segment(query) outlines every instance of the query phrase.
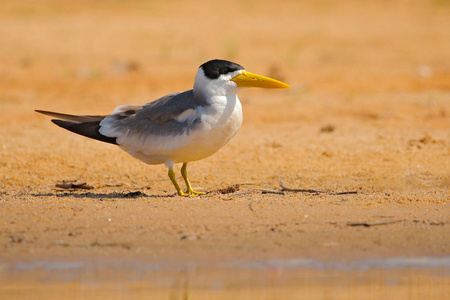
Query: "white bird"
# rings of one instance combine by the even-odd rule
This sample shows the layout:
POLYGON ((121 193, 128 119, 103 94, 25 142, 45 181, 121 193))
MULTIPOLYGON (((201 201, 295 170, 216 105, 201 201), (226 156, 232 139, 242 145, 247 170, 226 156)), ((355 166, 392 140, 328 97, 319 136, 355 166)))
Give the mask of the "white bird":
POLYGON ((125 105, 116 107, 112 114, 103 116, 81 115, 72 115, 40 110, 35 111, 56 118, 51 121, 57 125, 78 134, 101 141, 117 145, 131 155, 147 164, 165 164, 168 169, 168 175, 180 196, 192 196, 206 193, 194 191, 188 179, 187 172, 187 163, 205 158, 215 153, 231 140, 236 134, 241 126, 243 118, 241 104, 237 96, 239 89, 249 87, 274 88, 291 88, 286 84, 270 78, 248 72, 240 65, 229 61, 216 59, 206 62, 199 67, 193 89, 184 92, 169 94, 149 103, 142 105, 125 105), (173 169, 174 163, 183 163, 181 173, 187 188, 185 193, 180 187, 176 180, 173 169))

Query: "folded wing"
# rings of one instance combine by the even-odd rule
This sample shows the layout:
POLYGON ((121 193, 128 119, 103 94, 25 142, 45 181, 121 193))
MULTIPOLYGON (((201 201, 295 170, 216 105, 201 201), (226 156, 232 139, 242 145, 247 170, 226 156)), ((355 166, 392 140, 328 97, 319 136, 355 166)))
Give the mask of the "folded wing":
POLYGON ((167 149, 168 143, 177 146, 172 141, 174 136, 186 136, 200 124, 201 120, 198 110, 207 105, 201 98, 195 97, 192 90, 191 90, 181 93, 171 94, 144 105, 126 105, 117 107, 111 115, 103 116, 96 115, 92 116, 88 115, 72 115, 40 110, 36 112, 56 118, 51 121, 61 127, 80 135, 101 141, 122 146, 126 148, 130 151, 134 149, 138 152, 154 149, 167 149))

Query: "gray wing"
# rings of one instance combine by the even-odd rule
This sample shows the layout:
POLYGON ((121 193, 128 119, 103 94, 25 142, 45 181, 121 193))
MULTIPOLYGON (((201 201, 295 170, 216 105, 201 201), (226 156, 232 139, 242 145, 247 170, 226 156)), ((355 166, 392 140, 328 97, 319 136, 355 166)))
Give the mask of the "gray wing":
POLYGON ((108 116, 79 116, 46 111, 36 111, 59 119, 52 121, 59 126, 78 134, 101 141, 119 145, 132 155, 148 163, 159 163, 164 162, 178 149, 196 141, 190 135, 201 123, 201 114, 208 105, 204 99, 195 96, 192 90, 186 92, 171 94, 144 105, 133 106, 129 105, 116 107, 112 114, 108 116))
POLYGON ((132 137, 153 136, 175 136, 185 134, 189 134, 190 131, 195 129, 201 122, 200 116, 197 112, 199 107, 203 107, 207 104, 200 98, 195 96, 192 90, 186 92, 170 94, 159 99, 141 106, 120 106, 115 109, 112 115, 108 116, 100 122, 100 131, 103 135, 120 139, 124 136, 132 137))
POLYGON ((99 130, 100 134, 111 138, 115 138, 116 143, 123 149, 135 157, 149 164, 162 163, 173 160, 173 156, 180 148, 196 142, 194 137, 193 140, 191 134, 201 123, 201 113, 205 110, 206 102, 196 97, 192 90, 181 93, 171 94, 150 103, 140 106, 120 106, 116 108, 112 114, 101 121, 99 130))
POLYGON ((103 135, 116 139, 117 143, 130 153, 157 153, 161 155, 166 151, 176 148, 179 142, 185 139, 194 130, 201 124, 201 113, 207 104, 203 99, 195 96, 192 90, 186 92, 171 94, 163 97, 159 99, 141 106, 120 106, 116 108, 112 114, 101 121, 99 132, 103 135), (177 137, 176 141, 173 137, 177 137))
POLYGON ((136 118, 140 120, 150 120, 150 121, 163 126, 179 118, 180 115, 191 109, 195 110, 199 107, 204 107, 208 104, 203 99, 194 95, 193 90, 189 90, 181 93, 175 93, 167 95, 159 99, 144 105, 140 111, 136 114, 136 118))

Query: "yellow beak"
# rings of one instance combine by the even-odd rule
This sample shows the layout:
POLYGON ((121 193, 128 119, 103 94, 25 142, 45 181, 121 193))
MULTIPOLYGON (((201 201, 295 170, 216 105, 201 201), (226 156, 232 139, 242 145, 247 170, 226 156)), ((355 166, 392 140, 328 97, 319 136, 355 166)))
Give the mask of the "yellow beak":
POLYGON ((245 71, 238 75, 230 80, 237 84, 237 87, 250 87, 271 88, 291 88, 290 86, 280 81, 270 78, 252 73, 245 71))

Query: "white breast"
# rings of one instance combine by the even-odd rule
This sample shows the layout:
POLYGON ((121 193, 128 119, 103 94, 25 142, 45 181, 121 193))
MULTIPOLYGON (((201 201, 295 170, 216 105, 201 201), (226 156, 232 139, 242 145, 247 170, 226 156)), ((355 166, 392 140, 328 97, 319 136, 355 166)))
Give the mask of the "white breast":
POLYGON ((203 114, 202 121, 204 127, 204 132, 199 132, 202 136, 202 141, 198 142, 206 148, 210 147, 214 149, 214 153, 231 140, 236 134, 240 128, 242 123, 242 109, 241 104, 238 98, 234 96, 225 103, 217 104, 214 105, 203 114))
POLYGON ((199 113, 201 117, 201 125, 184 138, 182 143, 173 154, 174 158, 174 162, 185 162, 199 160, 209 156, 215 153, 231 140, 236 134, 240 128, 242 123, 242 109, 241 104, 237 96, 223 97, 222 101, 218 101, 206 108, 200 108, 199 113))
POLYGON ((242 109, 241 104, 237 96, 222 96, 215 98, 211 104, 205 107, 199 107, 195 110, 188 110, 179 116, 180 121, 200 116, 201 120, 200 125, 194 129, 183 135, 154 137, 143 142, 140 147, 122 145, 121 148, 136 158, 148 164, 159 164, 163 163, 170 167, 174 163, 196 161, 207 157, 215 153, 231 140, 237 133, 242 123, 242 109))

